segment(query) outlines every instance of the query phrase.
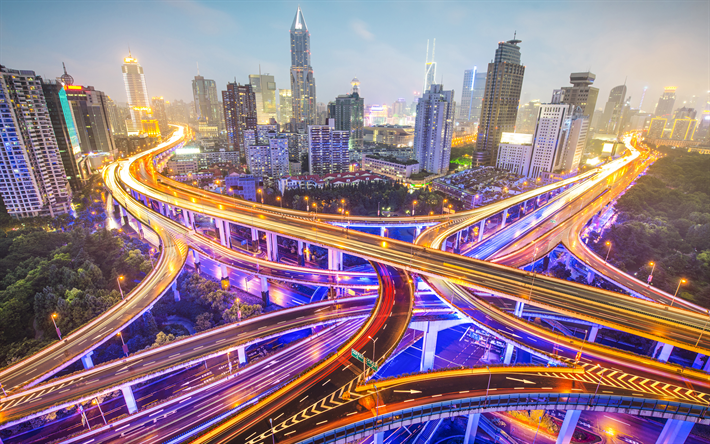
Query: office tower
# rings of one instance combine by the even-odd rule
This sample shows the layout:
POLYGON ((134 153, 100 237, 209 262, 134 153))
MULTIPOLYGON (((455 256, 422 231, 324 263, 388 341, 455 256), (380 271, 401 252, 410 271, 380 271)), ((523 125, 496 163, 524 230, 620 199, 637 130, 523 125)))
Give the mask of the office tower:
POLYGON ((152 97, 151 101, 153 114, 158 123, 159 128, 161 136, 166 136, 170 132, 170 128, 168 122, 168 118, 166 108, 165 101, 162 96, 160 97, 152 97))
POLYGON ((278 129, 278 125, 257 125, 255 129, 248 129, 244 131, 244 141, 247 153, 247 164, 251 174, 256 176, 277 178, 289 174, 289 139, 288 135, 279 133, 278 129))
POLYGON ((495 165, 498 146, 503 132, 514 132, 525 68, 520 62, 520 49, 518 45, 522 41, 515 39, 499 43, 493 62, 488 65, 485 90, 483 98, 477 137, 476 150, 473 161, 477 165, 486 164, 495 165))
POLYGON ((557 157, 555 160, 554 171, 560 171, 564 174, 568 174, 576 172, 579 168, 583 152, 586 146, 590 120, 588 116, 583 114, 582 106, 572 106, 575 112, 565 120, 561 129, 563 135, 561 148, 557 152, 557 157))
POLYGON ((227 91, 222 92, 224 112, 224 119, 229 143, 232 150, 239 151, 243 158, 246 154, 244 140, 244 131, 251 129, 256 129, 257 121, 256 99, 251 85, 241 85, 237 83, 227 83, 227 91))
POLYGON ((664 130, 667 123, 667 119, 659 117, 654 117, 650 122, 646 137, 646 138, 651 139, 662 139, 664 130))
POLYGON ((521 133, 532 134, 534 131, 540 105, 541 105, 540 100, 533 100, 528 103, 523 105, 520 107, 516 121, 516 132, 521 133))
POLYGON ((425 63, 424 86, 423 91, 425 92, 429 91, 431 85, 435 83, 436 79, 436 62, 434 61, 435 49, 435 38, 432 47, 432 54, 431 61, 429 61, 429 40, 427 40, 427 50, 425 63))
POLYGON ((658 102, 654 115, 657 117, 661 117, 669 119, 671 117, 676 98, 676 94, 675 94, 677 87, 671 86, 669 87, 665 87, 663 93, 658 102))
POLYGON ((674 140, 691 140, 694 133, 697 122, 694 118, 687 117, 686 118, 676 119, 674 121, 672 130, 670 138, 674 140))
POLYGON ((358 92, 338 96, 332 107, 333 113, 332 117, 335 119, 335 130, 350 131, 349 143, 352 150, 358 150, 363 147, 364 113, 364 99, 360 97, 358 92))
POLYGON ((142 132, 142 124, 143 114, 150 111, 150 103, 143 70, 142 66, 138 63, 137 59, 133 58, 129 49, 129 56, 125 58, 122 67, 123 78, 127 96, 127 101, 130 109, 131 119, 127 124, 127 131, 129 135, 134 135, 142 132))
POLYGON ((269 124, 271 119, 277 120, 276 87, 274 76, 267 74, 263 74, 259 73, 258 75, 249 75, 249 81, 255 94, 257 109, 257 120, 258 124, 263 125, 269 124))
POLYGON ((477 67, 472 68, 474 69, 464 71, 464 75, 463 82, 461 100, 457 110, 457 119, 464 121, 471 121, 472 107, 472 98, 475 81, 475 76, 477 67))
MULTIPOLYGON (((71 108, 67 99, 65 89, 69 84, 65 86, 61 81, 43 81, 42 87, 50 119, 67 180, 74 192, 80 191, 86 179, 82 173, 80 165, 82 157, 82 152, 76 126, 71 108)), ((63 76, 64 81, 69 80, 63 76)))
POLYGON ((570 73, 570 82, 572 86, 562 87, 561 90, 562 91, 560 101, 556 102, 553 97, 552 103, 560 103, 572 105, 576 107, 580 107, 583 115, 588 116, 591 120, 595 108, 599 92, 598 88, 591 86, 596 78, 595 74, 588 72, 570 73))
POLYGON ((541 104, 538 110, 538 115, 533 140, 533 148, 528 175, 535 178, 544 172, 552 172, 559 152, 564 146, 565 132, 563 128, 565 121, 569 116, 570 112, 570 106, 563 104, 541 104))
POLYGON ((316 108, 316 124, 325 124, 326 120, 329 116, 329 109, 327 104, 322 102, 318 102, 316 108))
POLYGON ((403 117, 409 114, 408 106, 404 98, 400 98, 394 103, 392 108, 393 112, 393 117, 397 118, 398 117, 403 117))
POLYGON ((290 89, 279 89, 279 122, 282 126, 290 124, 292 117, 293 106, 292 103, 292 93, 290 89))
POLYGON ((608 100, 605 106, 600 125, 597 129, 609 134, 617 133, 620 128, 621 119, 627 91, 626 85, 620 85, 611 89, 608 100))
POLYGON ((303 128, 316 122, 316 90, 313 70, 311 66, 310 35, 300 7, 299 6, 290 30, 291 58, 291 70, 292 112, 297 127, 303 128))
POLYGON ((111 130, 108 99, 103 92, 95 90, 93 86, 83 86, 66 84, 65 89, 68 102, 71 108, 76 125, 81 147, 83 153, 116 153, 117 150, 111 130))
POLYGON ((349 170, 349 143, 350 131, 345 131, 335 130, 335 124, 334 119, 328 119, 327 125, 312 125, 308 126, 309 169, 310 174, 323 176, 327 174, 345 172, 349 170))
POLYGON ((175 100, 171 102, 166 102, 166 110, 169 122, 188 124, 190 117, 190 105, 182 100, 175 100))
POLYGON ((443 174, 448 173, 451 148, 451 140, 454 128, 453 122, 455 109, 454 100, 454 90, 444 91, 443 85, 433 84, 430 88, 418 102, 413 145, 414 152, 421 169, 433 174, 443 174))
POLYGON ((551 99, 550 104, 561 104, 564 96, 564 91, 561 89, 555 89, 552 94, 552 98, 551 99))
POLYGON ((129 115, 128 113, 124 113, 124 110, 118 107, 114 101, 108 96, 106 96, 106 100, 110 126, 111 127, 111 131, 114 136, 127 136, 126 123, 126 119, 129 115))
POLYGON ((0 192, 7 210, 12 217, 19 218, 41 216, 56 216, 71 211, 71 192, 66 176, 50 116, 42 88, 42 79, 35 75, 34 71, 9 69, 0 64, 0 113, 3 117, 0 121, 0 136, 4 143, 4 149, 0 151, 0 192))
POLYGON ((512 172, 512 173, 527 176, 532 154, 533 135, 524 133, 512 133, 504 132, 501 136, 501 141, 499 147, 496 168, 512 172))
POLYGON ((206 79, 200 75, 198 70, 198 75, 195 76, 192 82, 192 86, 194 103, 194 108, 198 123, 210 127, 220 127, 220 122, 219 115, 221 111, 219 104, 219 99, 217 91, 216 82, 210 79, 206 79))
POLYGON ((686 107, 682 107, 675 111, 674 119, 682 119, 686 118, 695 119, 697 115, 697 113, 695 109, 686 107))
POLYGON ((360 82, 355 76, 351 82, 351 94, 357 93, 359 96, 360 92, 360 82))

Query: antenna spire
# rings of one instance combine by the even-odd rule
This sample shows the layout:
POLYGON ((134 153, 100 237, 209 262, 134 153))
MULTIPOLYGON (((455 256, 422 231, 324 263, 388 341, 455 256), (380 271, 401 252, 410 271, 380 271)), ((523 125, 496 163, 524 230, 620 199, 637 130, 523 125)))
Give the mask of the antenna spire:
POLYGON ((128 45, 129 54, 129 58, 130 58, 132 57, 130 47, 130 45, 128 45))
POLYGON ((65 65, 65 64, 66 63, 62 62, 64 73, 66 75, 67 75, 67 71, 65 65))
POLYGON ((517 32, 517 30, 515 30, 514 33, 514 39, 512 40, 516 40, 517 32))

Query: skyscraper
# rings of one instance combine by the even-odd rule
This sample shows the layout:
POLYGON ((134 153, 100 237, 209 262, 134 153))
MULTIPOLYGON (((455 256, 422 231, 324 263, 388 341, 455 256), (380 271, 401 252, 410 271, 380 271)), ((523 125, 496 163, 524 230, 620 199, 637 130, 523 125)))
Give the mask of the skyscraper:
POLYGON ((160 97, 152 97, 151 101, 153 114, 158 123, 159 128, 162 136, 166 136, 170 132, 165 101, 162 96, 160 97))
POLYGON ((114 136, 127 136, 126 123, 126 117, 127 111, 125 107, 119 108, 113 100, 108 96, 106 98, 107 108, 109 116, 109 122, 111 127, 111 131, 114 136))
POLYGON ((255 129, 249 129, 244 131, 244 141, 247 153, 247 164, 251 173, 256 176, 278 178, 289 173, 289 139, 288 135, 278 133, 278 125, 257 125, 255 129))
POLYGON ((303 128, 316 122, 316 90, 313 70, 311 66, 310 35, 300 7, 299 6, 290 30, 291 58, 291 73, 292 109, 292 115, 298 128, 303 128))
POLYGON ((335 130, 350 131, 349 143, 351 150, 358 150, 363 147, 364 129, 364 99, 360 97, 358 93, 354 93, 338 96, 334 104, 332 117, 335 119, 335 130))
POLYGON ((454 128, 453 122, 455 109, 454 100, 454 90, 444 91, 443 85, 433 84, 430 88, 418 102, 415 124, 415 131, 413 145, 414 152, 421 169, 433 174, 443 174, 448 172, 451 148, 451 140, 454 128))
POLYGON ((138 62, 136 58, 133 58, 129 49, 129 56, 125 58, 122 67, 123 78, 127 96, 127 101, 130 109, 131 117, 131 121, 127 123, 127 131, 129 135, 142 133, 142 125, 143 113, 150 113, 150 103, 146 85, 145 78, 142 66, 138 62))
POLYGON ((665 87, 663 93, 658 102, 655 112, 655 116, 670 119, 672 113, 676 98, 676 94, 675 93, 677 88, 673 86, 665 87))
POLYGON ((474 163, 479 165, 484 164, 495 165, 498 146, 503 132, 514 132, 525 68, 520 62, 520 49, 518 45, 522 41, 515 39, 504 42, 499 42, 493 62, 489 63, 486 79, 485 93, 483 97, 480 120, 477 137, 476 151, 474 155, 474 163))
POLYGON ((244 141, 244 131, 251 129, 256 129, 257 121, 256 99, 251 85, 240 85, 236 83, 227 83, 227 91, 222 92, 224 112, 224 117, 228 140, 232 150, 239 151, 242 157, 246 156, 244 141))
POLYGON ((103 92, 95 90, 93 86, 65 85, 66 95, 74 117, 81 147, 83 153, 116 153, 117 149, 110 128, 110 122, 107 97, 103 92))
POLYGON ((516 132, 530 134, 534 133, 536 123, 538 115, 539 108, 541 104, 539 100, 533 100, 526 104, 520 106, 516 122, 516 132))
POLYGON ((0 120, 0 136, 3 140, 4 149, 0 151, 0 193, 9 214, 16 218, 43 216, 55 216, 71 211, 71 192, 66 176, 43 91, 41 78, 37 76, 34 71, 8 69, 0 64, 0 113, 4 118, 0 120))
POLYGON ((667 122, 667 118, 657 117, 650 120, 646 138, 651 139, 659 139, 663 137, 663 133, 667 122))
POLYGON ((292 117, 293 106, 292 103, 292 93, 290 89, 279 89, 279 117, 278 121, 282 126, 290 124, 292 117))
POLYGON ((427 39, 427 50, 425 64, 424 87, 423 91, 425 92, 429 90, 431 85, 435 83, 436 75, 436 62, 434 61, 435 49, 435 38, 433 44, 431 61, 429 61, 429 42, 427 39))
POLYGON ((322 176, 327 174, 345 172, 349 170, 349 143, 350 131, 343 131, 335 130, 335 124, 334 119, 328 119, 327 125, 308 125, 309 169, 310 174, 322 176))
POLYGON ((601 121, 598 129, 609 134, 613 134, 619 130, 620 122, 624 105, 627 90, 626 85, 620 85, 611 89, 608 100, 605 106, 601 121))
POLYGON ((543 172, 552 172, 558 153, 564 147, 564 134, 562 130, 563 124, 569 115, 570 109, 570 105, 558 104, 542 104, 538 109, 538 115, 533 140, 533 149, 530 167, 527 174, 532 177, 537 177, 543 172))
POLYGON ((590 120, 588 116, 584 115, 581 107, 574 107, 574 112, 565 121, 562 127, 562 131, 565 135, 563 144, 555 160, 555 171, 561 171, 566 174, 572 173, 578 170, 584 149, 586 146, 590 120))
POLYGON ((258 75, 249 75, 249 81, 255 94, 257 109, 257 121, 259 125, 266 125, 270 123, 270 119, 277 119, 276 90, 276 86, 274 76, 267 74, 263 74, 259 73, 258 75))
POLYGON ((192 81, 192 86, 195 112, 198 122, 207 126, 216 127, 220 127, 220 120, 219 115, 220 111, 219 100, 215 81, 210 79, 206 79, 198 73, 192 81))
POLYGON ((591 86, 596 78, 595 74, 588 72, 570 73, 570 82, 573 86, 561 87, 562 93, 561 103, 573 105, 576 107, 580 107, 583 115, 588 116, 591 120, 595 108, 599 92, 599 89, 591 86))
POLYGON ((474 69, 464 71, 464 75, 463 82, 461 100, 457 110, 457 119, 464 121, 471 121, 471 110, 473 89, 477 67, 472 68, 474 69))

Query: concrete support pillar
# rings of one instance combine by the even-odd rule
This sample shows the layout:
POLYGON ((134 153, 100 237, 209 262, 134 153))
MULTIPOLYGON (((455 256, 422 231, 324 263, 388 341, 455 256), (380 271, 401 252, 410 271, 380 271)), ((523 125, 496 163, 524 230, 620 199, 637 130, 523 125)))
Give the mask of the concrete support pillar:
POLYGON ((189 219, 190 223, 190 228, 193 228, 191 229, 196 230, 195 217, 194 213, 192 212, 188 212, 189 219))
POLYGON ((239 362, 240 366, 247 363, 247 358, 246 353, 245 346, 242 346, 237 348, 239 362))
POLYGON ((481 413, 475 414, 469 414, 468 417, 465 435, 464 436, 464 444, 474 444, 477 433, 478 425, 480 419, 481 413))
POLYGON ((415 229, 415 239, 418 238, 422 231, 422 227, 420 226, 416 226, 415 229))
POLYGON ((587 280, 588 284, 590 284, 594 281, 595 275, 594 271, 589 270, 587 274, 587 280))
POLYGON ((562 425, 561 425, 556 444, 569 444, 572 438, 580 415, 582 410, 567 410, 562 425))
POLYGON ((227 240, 226 233, 224 229, 224 221, 220 219, 215 219, 214 221, 215 227, 219 234, 221 246, 227 246, 227 240))
POLYGON ((477 242, 481 242, 483 239, 484 231, 485 227, 485 223, 486 219, 483 219, 480 223, 479 225, 478 236, 477 242))
POLYGON ((456 235, 454 249, 454 253, 458 254, 460 250, 460 245, 461 241, 462 233, 460 230, 456 235))
POLYGON ((299 266, 304 266, 304 244, 302 240, 298 240, 297 243, 297 261, 299 266))
POLYGON ((194 227, 191 225, 190 218, 187 211, 183 209, 182 211, 183 219, 183 224, 188 228, 192 229, 194 227))
POLYGON ((137 231, 139 235, 140 239, 144 239, 144 233, 142 224, 139 220, 135 219, 135 222, 137 226, 137 231))
POLYGON ((672 352, 674 347, 671 345, 658 342, 654 350, 653 357, 657 359, 662 362, 667 362, 672 352))
POLYGON ((250 231, 251 231, 252 249, 255 252, 259 250, 259 237, 258 230, 255 228, 251 228, 250 231))
POLYGON ((128 409, 129 414, 133 414, 138 410, 136 402, 131 386, 120 387, 123 394, 124 400, 128 409))
POLYGON ((230 287, 230 283, 228 270, 226 265, 222 264, 220 264, 221 284, 223 290, 228 290, 230 287))
POLYGON ((193 261, 194 266, 198 273, 199 273, 200 269, 200 259, 199 254, 197 251, 193 250, 192 249, 193 261))
POLYGON ((426 329, 424 333, 422 348, 422 352, 420 364, 420 371, 425 371, 432 370, 434 366, 434 363, 436 348, 438 334, 438 330, 433 328, 432 322, 426 322, 426 329))
POLYGON ((386 228, 384 227, 380 227, 380 235, 381 237, 385 237, 386 235, 386 228))
POLYGON ((595 342, 599 329, 599 325, 593 325, 589 331, 587 339, 588 342, 595 342))
POLYGON ((525 305, 525 303, 521 301, 517 301, 515 307, 514 315, 518 317, 522 317, 525 305))
POLYGON ((511 363, 514 347, 512 343, 506 343, 506 347, 504 353, 503 363, 506 365, 510 365, 511 363))
POLYGON ((269 283, 266 277, 261 277, 261 286, 262 300, 263 302, 265 307, 270 305, 269 294, 269 283))
POLYGON ((225 246, 231 249, 231 235, 230 222, 224 220, 223 219, 222 224, 224 228, 225 240, 225 246))
POLYGON ((177 280, 174 280, 172 284, 172 288, 174 299, 176 302, 180 301, 180 295, 179 291, 177 287, 177 280))
POLYGON ((277 235, 273 233, 267 232, 266 234, 267 256, 270 261, 278 262, 278 252, 277 235))
POLYGON ((328 269, 338 271, 342 270, 342 265, 343 255, 342 251, 332 248, 328 248, 328 269))
POLYGON ((91 351, 81 357, 81 361, 84 367, 84 369, 89 369, 94 367, 94 364, 92 359, 93 351, 91 351))
POLYGON ((373 434, 373 444, 383 444, 384 440, 384 432, 380 432, 373 434))
POLYGON ((502 219, 500 229, 502 229, 505 227, 507 218, 508 218, 509 212, 509 210, 507 209, 503 212, 502 219))
POLYGON ((674 419, 668 419, 665 425, 656 441, 656 444, 683 444, 689 435, 695 423, 674 419))
POLYGON ((703 371, 710 373, 710 357, 708 357, 705 362, 705 364, 703 367, 703 371))

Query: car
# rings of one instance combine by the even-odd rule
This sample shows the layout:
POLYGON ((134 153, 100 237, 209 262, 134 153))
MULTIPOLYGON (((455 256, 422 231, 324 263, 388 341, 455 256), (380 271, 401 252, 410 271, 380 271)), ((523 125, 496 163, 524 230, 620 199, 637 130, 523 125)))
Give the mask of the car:
POLYGON ((492 421, 496 426, 500 428, 504 428, 506 426, 506 422, 501 419, 497 417, 493 417, 492 421))

